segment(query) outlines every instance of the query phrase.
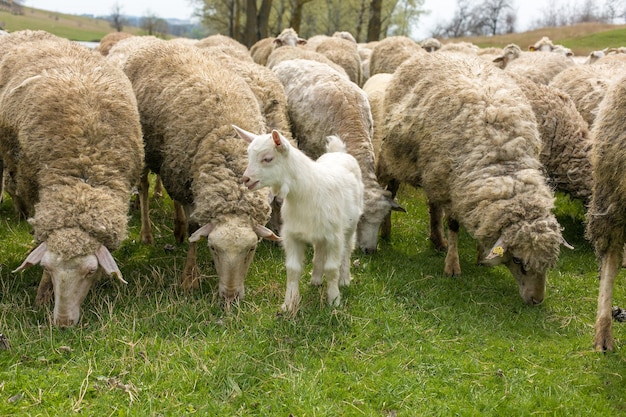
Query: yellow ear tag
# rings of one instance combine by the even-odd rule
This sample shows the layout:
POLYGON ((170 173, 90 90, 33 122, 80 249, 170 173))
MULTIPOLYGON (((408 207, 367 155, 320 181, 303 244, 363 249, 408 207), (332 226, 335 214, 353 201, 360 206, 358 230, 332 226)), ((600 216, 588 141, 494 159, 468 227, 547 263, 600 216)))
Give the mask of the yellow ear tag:
POLYGON ((499 257, 503 257, 504 253, 504 248, 501 246, 497 246, 493 248, 492 251, 493 254, 499 256, 499 257))

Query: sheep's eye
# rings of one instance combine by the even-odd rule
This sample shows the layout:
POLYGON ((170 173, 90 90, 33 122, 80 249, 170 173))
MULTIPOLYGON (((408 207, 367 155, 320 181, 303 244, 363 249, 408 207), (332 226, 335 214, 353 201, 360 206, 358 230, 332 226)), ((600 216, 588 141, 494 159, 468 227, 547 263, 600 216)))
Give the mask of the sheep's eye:
POLYGON ((524 276, 527 272, 522 260, 520 258, 514 257, 513 256, 512 261, 513 263, 519 265, 521 271, 524 276))

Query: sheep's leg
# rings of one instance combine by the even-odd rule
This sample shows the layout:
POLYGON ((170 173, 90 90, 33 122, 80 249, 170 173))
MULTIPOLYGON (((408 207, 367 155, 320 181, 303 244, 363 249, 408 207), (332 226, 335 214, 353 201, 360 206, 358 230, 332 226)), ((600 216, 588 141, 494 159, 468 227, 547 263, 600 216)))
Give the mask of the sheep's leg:
POLYGON ((283 244, 285 249, 287 277, 286 290, 284 302, 281 307, 283 311, 286 311, 294 313, 296 312, 300 302, 299 285, 299 280, 302 273, 302 266, 304 261, 305 245, 304 243, 295 240, 287 236, 283 236, 283 244))
POLYGON ((44 269, 35 300, 35 306, 41 306, 47 304, 52 301, 53 293, 53 285, 51 277, 49 273, 44 269))
POLYGON ((443 223, 443 210, 441 206, 437 204, 429 202, 430 228, 430 238, 431 242, 436 249, 440 251, 445 251, 447 248, 447 243, 444 236, 443 223))
POLYGON ((186 290, 191 289, 199 289, 199 275, 197 263, 197 242, 191 242, 190 241, 185 265, 181 279, 181 288, 186 290))
POLYGON ((156 198, 161 198, 163 195, 163 184, 160 175, 156 175, 155 182, 155 184, 153 192, 153 196, 156 198))
POLYGON ((310 284, 316 286, 321 285, 323 280, 324 266, 326 262, 326 253, 325 242, 319 242, 314 245, 313 266, 310 284))
POLYGON ((141 215, 141 229, 140 233, 141 241, 145 244, 153 244, 154 242, 149 214, 149 192, 148 171, 146 168, 141 176, 139 187, 140 217, 141 215))
POLYGON ((618 273, 623 248, 621 246, 618 250, 610 249, 601 259, 600 279, 598 301, 597 317, 595 324, 595 333, 594 346, 597 351, 613 351, 612 318, 612 310, 613 288, 615 278, 618 273))
POLYGON ((187 221, 187 217, 184 208, 182 204, 175 200, 174 201, 174 209, 175 213, 174 224, 174 234, 176 242, 180 243, 184 242, 188 234, 187 221))
POLYGON ((451 276, 456 276, 461 274, 460 262, 458 252, 458 244, 459 224, 456 220, 448 218, 448 249, 445 261, 444 273, 451 276))
MULTIPOLYGON (((389 241, 391 237, 391 211, 385 217, 381 226, 381 238, 387 241, 389 241)), ((390 180, 387 186, 387 190, 391 191, 391 198, 394 199, 398 191, 400 184, 397 180, 390 180)))

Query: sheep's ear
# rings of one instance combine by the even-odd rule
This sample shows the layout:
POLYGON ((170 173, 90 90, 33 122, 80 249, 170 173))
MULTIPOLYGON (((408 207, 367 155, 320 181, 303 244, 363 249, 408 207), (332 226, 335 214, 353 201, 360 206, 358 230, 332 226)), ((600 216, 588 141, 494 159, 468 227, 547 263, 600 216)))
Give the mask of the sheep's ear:
POLYGON ((42 242, 37 248, 30 252, 26 259, 18 268, 13 271, 13 273, 22 271, 27 268, 33 265, 39 264, 41 260, 47 249, 47 245, 46 242, 42 242))
POLYGON ((491 249, 489 253, 485 258, 485 260, 491 260, 499 257, 503 257, 505 252, 506 252, 506 247, 501 236, 498 239, 491 249))
POLYGON ((256 136, 252 133, 240 128, 236 125, 232 125, 238 135, 243 139, 250 143, 254 140, 256 136))
POLYGON ((255 231, 256 233, 259 237, 267 239, 271 241, 279 242, 283 239, 282 238, 278 236, 272 231, 268 228, 264 226, 260 225, 256 225, 255 227, 255 231))
POLYGON ((529 51, 535 51, 537 50, 534 45, 530 45, 528 48, 529 51))
POLYGON ((297 43, 299 45, 305 45, 307 42, 307 40, 302 38, 298 38, 297 43))
POLYGON ((120 270, 112 256, 107 248, 102 244, 98 249, 95 254, 99 264, 104 270, 108 275, 115 275, 117 279, 121 281, 122 283, 127 284, 127 282, 123 279, 122 274, 120 270))
POLYGON ((406 209, 399 205, 395 200, 391 199, 390 200, 391 206, 391 210, 393 211, 397 211, 406 213, 406 209))
POLYGON ((192 234, 189 238, 189 242, 195 242, 199 241, 202 237, 208 237, 210 233, 211 233, 215 226, 215 225, 210 223, 201 227, 192 234))

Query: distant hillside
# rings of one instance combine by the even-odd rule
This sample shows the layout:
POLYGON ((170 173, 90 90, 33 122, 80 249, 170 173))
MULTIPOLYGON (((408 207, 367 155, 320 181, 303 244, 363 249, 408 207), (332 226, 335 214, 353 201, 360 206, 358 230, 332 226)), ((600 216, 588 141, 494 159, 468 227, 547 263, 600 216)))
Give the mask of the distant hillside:
POLYGON ((526 32, 488 37, 473 37, 452 39, 445 42, 467 41, 482 47, 503 47, 514 42, 524 50, 546 35, 555 43, 561 44, 571 49, 575 55, 586 56, 592 51, 611 47, 626 46, 626 25, 615 25, 596 23, 583 23, 570 26, 544 28, 526 32))

